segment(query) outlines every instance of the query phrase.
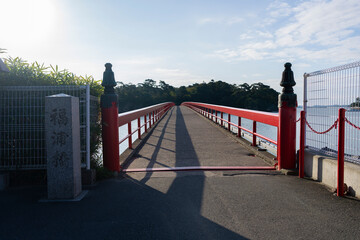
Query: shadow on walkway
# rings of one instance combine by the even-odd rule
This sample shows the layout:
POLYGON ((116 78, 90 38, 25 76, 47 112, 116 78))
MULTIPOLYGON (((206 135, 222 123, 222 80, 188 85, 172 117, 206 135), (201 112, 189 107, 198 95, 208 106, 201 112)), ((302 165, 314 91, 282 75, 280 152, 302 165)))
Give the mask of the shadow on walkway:
MULTIPOLYGON (((140 189, 138 195, 143 195, 145 191, 148 194, 146 199, 156 201, 155 207, 155 212, 151 212, 148 220, 143 219, 139 219, 140 222, 152 221, 161 226, 162 230, 158 230, 157 238, 172 239, 247 239, 205 218, 201 214, 203 195, 205 180, 204 172, 200 171, 195 174, 188 174, 181 172, 177 172, 166 194, 159 193, 154 188, 153 190, 144 184, 152 176, 148 172, 145 177, 140 181, 132 180, 145 189, 140 189)), ((180 107, 176 107, 176 160, 175 167, 183 166, 184 156, 188 165, 195 166, 199 166, 200 164, 191 139, 185 123, 183 115, 180 107)), ((157 145, 152 156, 152 162, 155 160, 161 144, 163 134, 166 129, 169 119, 168 119, 163 129, 157 145)), ((151 167, 154 165, 150 162, 147 167, 151 167)), ((145 206, 138 206, 142 208, 145 206)))

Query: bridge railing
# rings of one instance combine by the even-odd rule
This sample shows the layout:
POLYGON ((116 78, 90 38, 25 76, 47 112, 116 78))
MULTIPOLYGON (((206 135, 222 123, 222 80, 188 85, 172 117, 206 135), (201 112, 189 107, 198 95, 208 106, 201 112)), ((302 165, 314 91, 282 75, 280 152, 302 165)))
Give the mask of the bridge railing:
POLYGON ((257 138, 261 138, 277 146, 277 153, 278 169, 296 169, 296 114, 297 98, 292 88, 295 84, 293 73, 291 69, 291 63, 287 63, 284 65, 285 69, 282 75, 282 79, 280 84, 283 88, 282 92, 279 96, 279 113, 271 113, 244 109, 208 104, 204 103, 188 102, 183 103, 184 106, 187 106, 216 121, 220 120, 222 127, 224 122, 228 123, 227 126, 229 131, 231 125, 238 129, 238 135, 240 138, 240 130, 248 132, 252 135, 252 144, 253 146, 257 145, 257 138), (277 127, 277 141, 257 133, 257 122, 263 123, 268 125, 277 127), (253 129, 251 130, 244 128, 241 124, 241 118, 245 118, 253 121, 253 129), (238 117, 238 124, 231 123, 231 115, 238 117), (227 120, 222 117, 225 112, 229 115, 227 120), (220 117, 218 117, 218 112, 220 112, 220 117))
POLYGON ((257 145, 256 141, 257 137, 265 140, 277 146, 277 141, 262 135, 257 132, 257 124, 258 122, 266 124, 271 126, 278 127, 279 119, 279 114, 245 109, 236 108, 210 104, 194 102, 186 102, 181 104, 188 107, 189 107, 207 117, 211 119, 216 119, 216 121, 220 121, 220 125, 223 126, 225 122, 227 124, 227 128, 230 132, 230 125, 238 129, 237 134, 239 138, 242 130, 249 133, 253 136, 252 141, 253 146, 257 145), (253 126, 252 130, 246 128, 241 125, 241 119, 244 118, 253 121, 252 126, 253 126), (231 116, 235 116, 238 117, 238 124, 231 122, 231 116), (228 119, 224 119, 224 113, 228 114, 228 119), (218 113, 221 113, 219 118, 218 113))
POLYGON ((277 141, 262 135, 257 132, 257 124, 258 122, 266 124, 271 126, 278 127, 279 125, 279 114, 252 110, 236 108, 210 104, 194 102, 185 102, 181 104, 194 110, 208 118, 220 123, 220 125, 225 127, 224 122, 228 126, 226 126, 229 131, 231 130, 230 125, 237 129, 237 136, 240 137, 241 135, 241 131, 249 132, 252 136, 252 146, 257 146, 257 138, 260 138, 264 140, 277 146, 277 141), (244 118, 252 121, 252 130, 246 128, 242 126, 241 122, 242 118, 244 118), (231 116, 235 116, 239 118, 237 124, 231 122, 231 116), (224 119, 224 112, 228 115, 228 119, 224 119), (218 115, 220 112, 220 118, 218 115))
POLYGON ((128 133, 126 136, 119 140, 119 145, 126 140, 128 140, 128 148, 132 149, 133 140, 132 136, 137 133, 138 139, 141 139, 141 129, 144 129, 145 134, 148 130, 148 128, 151 128, 169 109, 175 105, 174 103, 169 102, 162 103, 155 105, 135 110, 118 114, 118 128, 122 126, 127 124, 128 128, 128 133), (135 130, 132 126, 132 121, 137 120, 137 127, 135 130))
MULTIPOLYGON (((222 114, 220 119, 221 123, 228 122, 228 129, 232 125, 244 131, 252 133, 253 137, 253 145, 256 145, 256 138, 259 137, 273 144, 277 145, 277 151, 278 169, 294 169, 296 166, 296 113, 297 99, 292 87, 296 84, 294 78, 291 68, 291 63, 285 63, 280 86, 284 87, 282 92, 279 96, 279 114, 242 109, 221 106, 201 103, 195 103, 189 102, 182 104, 200 110, 203 114, 205 109, 211 109, 211 114, 207 110, 207 114, 218 119, 218 115, 212 115, 213 111, 218 111, 222 114), (277 127, 277 142, 256 132, 256 122, 259 122, 277 127), (233 124, 230 120, 231 115, 238 116, 240 122, 242 117, 253 121, 253 129, 251 130, 245 128, 239 124, 233 124), (223 113, 229 113, 229 120, 223 119, 223 113)), ((102 85, 105 87, 104 93, 101 97, 102 121, 103 157, 104 163, 104 167, 112 171, 120 172, 119 153, 119 144, 128 139, 130 149, 132 146, 132 136, 137 131, 140 135, 141 127, 140 120, 141 116, 147 116, 150 112, 150 125, 153 118, 159 118, 159 113, 164 113, 175 104, 171 103, 164 103, 168 105, 158 105, 118 115, 117 98, 114 88, 116 84, 113 71, 111 70, 112 64, 105 64, 106 69, 104 73, 102 85), (118 127, 128 123, 128 135, 119 141, 118 132, 118 127), (132 132, 131 121, 138 119, 138 128, 132 132)), ((145 120, 144 128, 147 126, 147 120, 145 120)))

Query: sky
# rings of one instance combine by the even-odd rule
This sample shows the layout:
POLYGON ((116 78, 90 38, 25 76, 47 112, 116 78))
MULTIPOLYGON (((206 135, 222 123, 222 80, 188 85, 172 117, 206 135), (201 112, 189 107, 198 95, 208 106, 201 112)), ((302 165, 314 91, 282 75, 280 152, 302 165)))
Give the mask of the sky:
POLYGON ((302 100, 303 82, 303 74, 360 60, 360 0, 313 0, 307 1, 255 0, 175 0, 101 0, 0 0, 0 48, 4 48, 8 51, 0 57, 20 57, 28 61, 56 65, 78 75, 92 75, 97 80, 102 79, 105 63, 112 63, 116 81, 137 84, 149 78, 157 81, 162 80, 176 87, 215 80, 220 80, 233 84, 262 82, 279 91, 282 71, 286 62, 291 62, 297 84, 294 89, 300 105, 302 100))

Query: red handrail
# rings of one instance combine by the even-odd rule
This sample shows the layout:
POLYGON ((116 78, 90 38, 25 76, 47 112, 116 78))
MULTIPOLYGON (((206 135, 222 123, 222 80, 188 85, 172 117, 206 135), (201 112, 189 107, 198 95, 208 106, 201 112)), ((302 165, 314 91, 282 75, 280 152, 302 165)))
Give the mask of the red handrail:
MULTIPOLYGON (((225 122, 229 124, 228 129, 230 124, 237 128, 253 134, 253 140, 252 145, 256 144, 255 138, 257 137, 261 138, 273 144, 277 145, 277 141, 264 136, 256 132, 256 122, 259 122, 273 126, 278 127, 279 123, 279 114, 275 113, 271 113, 259 111, 244 109, 229 107, 217 105, 203 103, 191 102, 185 102, 180 105, 183 105, 189 107, 199 112, 203 111, 206 116, 211 118, 220 119, 221 123, 225 122), (223 116, 223 113, 227 113, 229 117, 231 115, 238 116, 241 120, 241 118, 245 118, 253 121, 253 131, 252 131, 241 126, 230 122, 214 114, 208 112, 208 110, 221 112, 221 116, 223 116), (207 109, 205 112, 203 108, 207 109)), ((230 119, 230 117, 227 118, 230 119)), ((241 123, 241 121, 238 122, 241 123)))
POLYGON ((121 126, 125 124, 141 117, 148 114, 160 109, 163 107, 171 107, 175 105, 174 103, 170 102, 164 102, 166 103, 162 103, 139 109, 118 114, 118 126, 121 126))
POLYGON ((221 112, 244 118, 259 122, 273 126, 278 127, 279 119, 279 114, 275 113, 271 113, 253 110, 243 109, 239 108, 229 107, 217 105, 203 103, 193 102, 185 102, 180 105, 208 108, 209 109, 210 109, 221 112))
POLYGON ((162 117, 169 109, 175 105, 175 104, 171 102, 163 103, 143 108, 123 113, 118 114, 117 122, 119 127, 123 125, 128 124, 128 134, 123 138, 119 141, 119 145, 127 139, 128 139, 128 145, 131 150, 132 148, 132 135, 136 133, 136 131, 141 138, 141 128, 145 126, 145 133, 148 129, 147 126, 148 122, 150 127, 162 117), (138 127, 133 132, 131 125, 132 121, 138 119, 138 127), (140 126, 140 118, 144 116, 144 124, 140 126), (149 113, 149 118, 147 119, 146 117, 149 113))

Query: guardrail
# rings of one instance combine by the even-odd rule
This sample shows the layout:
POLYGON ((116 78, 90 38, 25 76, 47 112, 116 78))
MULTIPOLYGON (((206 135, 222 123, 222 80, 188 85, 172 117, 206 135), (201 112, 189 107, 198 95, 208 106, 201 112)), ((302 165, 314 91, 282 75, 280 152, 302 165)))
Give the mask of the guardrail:
POLYGON ((267 137, 257 133, 257 124, 258 122, 266 124, 271 126, 278 127, 279 125, 279 114, 245 109, 236 108, 217 105, 203 103, 193 102, 185 102, 181 104, 190 108, 204 116, 218 123, 220 122, 220 125, 227 128, 228 131, 231 131, 230 126, 237 128, 237 137, 241 137, 241 130, 250 133, 252 136, 252 146, 257 146, 257 138, 260 138, 268 142, 273 144, 277 147, 278 143, 273 139, 267 137), (246 128, 241 125, 242 118, 252 120, 252 130, 246 128), (238 123, 236 124, 231 121, 231 116, 238 116, 238 123), (228 119, 224 119, 224 113, 228 114, 228 119), (227 125, 225 127, 225 122, 227 125), (217 115, 220 114, 220 117, 217 115))
POLYGON ((150 129, 169 109, 175 105, 175 104, 171 102, 163 103, 131 111, 119 114, 118 115, 118 128, 126 124, 128 125, 128 134, 123 138, 119 141, 119 145, 127 139, 128 139, 128 148, 132 149, 132 135, 138 132, 138 139, 141 139, 141 129, 144 128, 146 133, 148 129, 148 125, 150 129), (132 121, 137 119, 137 128, 132 132, 132 121), (141 120, 142 116, 144 118, 144 122, 141 126, 141 120))
POLYGON ((240 138, 241 130, 245 131, 253 135, 252 141, 252 145, 256 147, 256 138, 258 137, 267 141, 277 146, 277 141, 257 133, 257 121, 269 125, 278 127, 279 121, 279 114, 259 111, 236 108, 210 104, 193 102, 185 102, 181 104, 188 107, 189 107, 210 119, 215 119, 220 121, 220 125, 224 127, 224 122, 228 124, 227 128, 230 132, 230 126, 233 126, 238 129, 237 136, 240 138), (245 118, 253 121, 253 128, 252 130, 245 128, 241 125, 241 118, 245 118), (238 124, 232 123, 231 120, 231 116, 238 116, 238 124), (224 113, 228 114, 228 118, 227 120, 222 117, 224 113), (219 118, 218 113, 220 113, 220 117, 219 118))
POLYGON ((292 88, 295 84, 294 78, 290 63, 284 64, 285 69, 282 75, 282 79, 280 84, 283 88, 282 94, 279 97, 279 113, 273 113, 229 107, 195 102, 186 102, 181 105, 189 107, 211 119, 216 121, 220 120, 220 124, 222 127, 224 122, 228 123, 227 126, 229 131, 231 125, 238 128, 238 137, 240 137, 240 130, 242 130, 252 134, 252 145, 257 146, 257 138, 261 138, 277 146, 277 153, 278 169, 296 169, 296 113, 297 99, 292 88), (258 122, 277 127, 277 141, 257 133, 257 122, 258 122), (241 118, 245 118, 253 121, 253 126, 252 131, 241 126, 241 118), (238 123, 236 124, 231 122, 231 115, 238 117, 238 123), (227 120, 222 117, 225 112, 229 115, 227 120), (220 117, 218 117, 218 112, 220 112, 220 117))

